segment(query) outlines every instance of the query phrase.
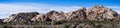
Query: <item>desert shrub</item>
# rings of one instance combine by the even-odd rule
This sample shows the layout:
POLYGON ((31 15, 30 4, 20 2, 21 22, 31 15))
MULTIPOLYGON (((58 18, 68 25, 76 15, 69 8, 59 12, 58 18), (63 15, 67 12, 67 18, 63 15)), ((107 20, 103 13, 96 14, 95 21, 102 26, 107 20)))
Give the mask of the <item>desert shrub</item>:
POLYGON ((3 28, 13 28, 13 27, 6 25, 4 25, 3 28))
POLYGON ((69 28, 71 25, 72 24, 65 24, 64 28, 69 28))

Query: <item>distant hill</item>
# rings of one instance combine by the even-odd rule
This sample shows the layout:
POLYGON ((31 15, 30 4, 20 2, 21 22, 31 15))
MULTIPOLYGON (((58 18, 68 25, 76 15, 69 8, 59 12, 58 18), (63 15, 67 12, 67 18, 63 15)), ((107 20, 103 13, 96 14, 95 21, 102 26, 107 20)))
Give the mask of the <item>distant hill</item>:
POLYGON ((120 15, 116 12, 113 10, 109 8, 107 8, 103 6, 99 5, 96 5, 91 8, 87 9, 84 7, 72 12, 65 13, 63 12, 51 11, 45 14, 43 14, 36 12, 22 12, 15 14, 10 15, 10 16, 3 20, 2 19, 3 22, 1 23, 13 25, 19 25, 17 24, 22 25, 35 25, 39 24, 46 25, 53 25, 66 24, 66 23, 71 24, 75 24, 73 25, 77 24, 78 25, 74 27, 79 27, 77 26, 82 24, 81 23, 88 25, 91 27, 95 27, 92 25, 93 26, 89 25, 90 24, 89 23, 93 24, 97 22, 99 25, 103 25, 98 23, 104 23, 102 24, 107 23, 108 23, 116 21, 119 21, 120 17, 120 15), (88 24, 86 24, 87 22, 88 24))

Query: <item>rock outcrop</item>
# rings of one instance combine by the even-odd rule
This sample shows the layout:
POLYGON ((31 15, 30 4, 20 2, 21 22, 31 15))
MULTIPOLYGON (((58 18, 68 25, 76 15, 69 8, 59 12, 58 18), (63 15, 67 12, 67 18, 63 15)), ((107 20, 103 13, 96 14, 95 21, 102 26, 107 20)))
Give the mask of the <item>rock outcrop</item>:
POLYGON ((72 21, 78 20, 82 20, 86 19, 87 15, 86 17, 86 11, 85 13, 86 9, 87 8, 82 8, 78 10, 77 11, 71 12, 66 15, 68 15, 66 19, 67 20, 74 20, 72 21))
POLYGON ((61 12, 53 11, 51 11, 46 14, 48 17, 50 19, 55 21, 64 20, 66 17, 65 13, 61 12))
POLYGON ((117 12, 114 11, 108 8, 104 8, 106 7, 96 5, 96 6, 93 7, 93 8, 86 10, 87 19, 93 20, 97 20, 106 19, 113 19, 117 17, 118 16, 117 12))
POLYGON ((49 19, 46 15, 42 14, 40 14, 36 15, 33 19, 32 17, 31 21, 51 21, 51 19, 49 19))
POLYGON ((13 14, 5 19, 3 22, 14 22, 23 20, 27 20, 31 19, 40 13, 36 12, 34 12, 22 13, 22 12, 17 14, 13 14))
POLYGON ((22 13, 14 14, 5 19, 3 22, 17 21, 18 21, 22 19, 26 19, 32 21, 44 21, 51 20, 56 21, 67 20, 71 20, 69 21, 74 20, 72 21, 79 20, 83 20, 87 19, 92 20, 101 20, 101 21, 105 19, 115 19, 117 16, 118 18, 118 16, 117 12, 113 11, 114 10, 101 6, 97 5, 92 8, 88 9, 87 9, 84 7, 78 10, 71 12, 65 13, 63 12, 51 11, 45 14, 40 14, 36 12, 24 13, 22 13))

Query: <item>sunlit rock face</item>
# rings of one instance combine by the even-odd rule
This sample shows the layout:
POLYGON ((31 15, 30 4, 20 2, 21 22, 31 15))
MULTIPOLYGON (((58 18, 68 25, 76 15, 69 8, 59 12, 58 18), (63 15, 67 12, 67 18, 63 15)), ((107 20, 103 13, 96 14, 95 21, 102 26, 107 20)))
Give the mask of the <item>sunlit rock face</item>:
POLYGON ((21 12, 22 13, 13 14, 5 19, 3 22, 14 22, 23 20, 27 20, 31 19, 40 13, 36 12, 29 12, 25 13, 21 12))
POLYGON ((108 8, 102 7, 104 6, 96 5, 94 7, 86 10, 86 14, 88 19, 93 20, 106 19, 113 19, 119 15, 114 11, 108 8))
POLYGON ((17 16, 10 16, 6 18, 3 22, 9 22, 13 20, 15 20, 13 19, 17 16))
POLYGON ((74 20, 72 21, 78 20, 82 20, 86 19, 86 12, 85 14, 86 8, 81 8, 78 10, 74 11, 67 14, 69 16, 65 17, 68 19, 65 20, 74 20))
POLYGON ((61 12, 53 11, 51 11, 46 14, 47 15, 49 19, 56 21, 63 20, 66 18, 65 13, 61 12))
POLYGON ((51 11, 45 14, 40 14, 37 12, 32 12, 24 13, 20 13, 14 14, 6 18, 3 22, 8 22, 12 21, 12 22, 24 20, 33 21, 52 21, 50 20, 55 21, 59 21, 66 20, 70 21, 83 20, 87 19, 90 20, 101 20, 101 21, 105 19, 113 19, 117 18, 117 20, 119 16, 117 15, 119 14, 114 11, 108 8, 104 7, 100 5, 95 5, 94 7, 87 9, 84 7, 72 12, 65 13, 63 12, 51 11))
POLYGON ((37 15, 30 20, 33 21, 51 21, 51 19, 50 19, 45 15, 43 14, 39 14, 37 15))
POLYGON ((67 14, 69 16, 66 17, 68 21, 69 20, 82 20, 86 19, 93 20, 99 20, 110 19, 114 19, 118 16, 117 12, 114 11, 108 8, 106 8, 100 5, 95 5, 95 6, 89 9, 84 8, 84 7, 78 10, 71 12, 67 14))

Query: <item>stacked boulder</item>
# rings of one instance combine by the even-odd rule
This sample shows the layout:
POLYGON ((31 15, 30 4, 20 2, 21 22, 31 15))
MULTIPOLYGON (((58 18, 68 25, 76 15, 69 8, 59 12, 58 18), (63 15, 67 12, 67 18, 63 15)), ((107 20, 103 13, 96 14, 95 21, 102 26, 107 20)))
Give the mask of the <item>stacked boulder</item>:
POLYGON ((39 14, 37 15, 30 20, 33 21, 46 21, 47 18, 48 17, 43 14, 39 14))
POLYGON ((95 5, 93 8, 87 9, 84 7, 78 10, 71 12, 65 13, 63 12, 51 11, 45 14, 39 14, 38 12, 34 12, 22 13, 14 14, 5 19, 3 22, 7 22, 14 21, 12 22, 17 21, 24 19, 22 20, 26 19, 32 21, 52 21, 50 20, 55 21, 68 20, 74 20, 72 21, 79 20, 83 20, 87 19, 92 20, 98 20, 111 19, 115 19, 117 16, 118 18, 118 16, 117 12, 113 11, 113 10, 99 5, 95 5))
POLYGON ((66 20, 74 20, 72 21, 78 20, 82 20, 86 19, 87 15, 86 17, 86 11, 85 13, 86 9, 87 8, 82 8, 78 10, 77 11, 71 12, 67 14, 68 16, 67 15, 66 20))
POLYGON ((66 16, 65 13, 61 12, 53 11, 51 11, 46 14, 48 17, 50 19, 54 21, 56 21, 65 20, 66 16))
POLYGON ((87 19, 94 20, 99 20, 104 19, 102 20, 107 19, 113 19, 117 17, 118 16, 117 12, 114 11, 108 8, 104 8, 106 7, 96 5, 96 6, 93 7, 93 8, 86 10, 87 19))
POLYGON ((21 12, 22 13, 13 14, 5 19, 3 22, 15 22, 25 20, 29 20, 30 22, 30 18, 31 19, 40 13, 36 12, 29 12, 25 13, 21 12))

